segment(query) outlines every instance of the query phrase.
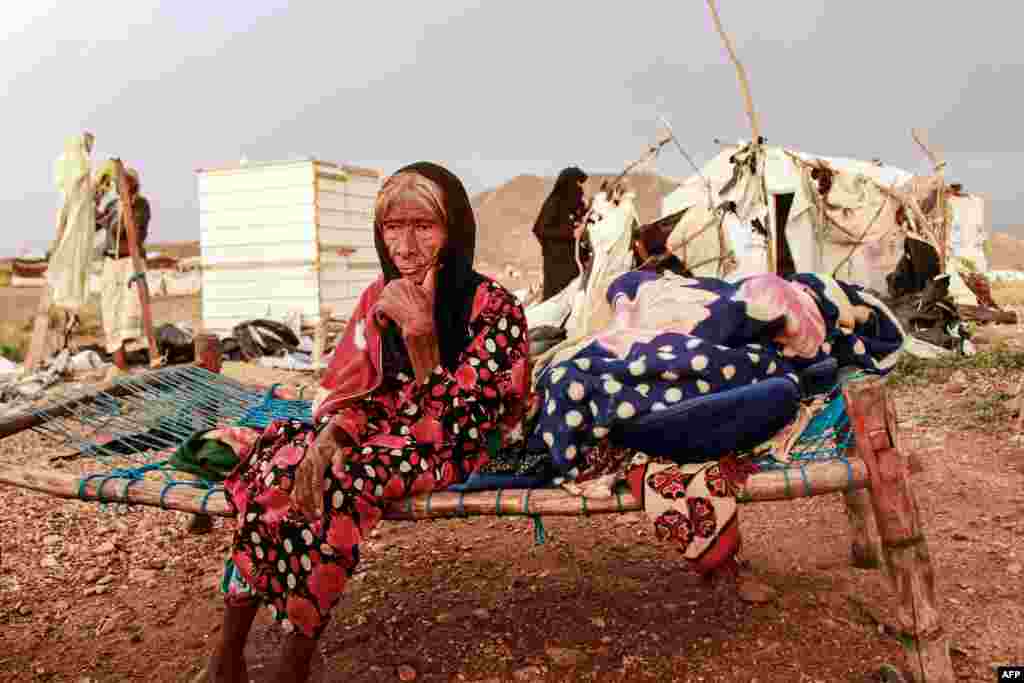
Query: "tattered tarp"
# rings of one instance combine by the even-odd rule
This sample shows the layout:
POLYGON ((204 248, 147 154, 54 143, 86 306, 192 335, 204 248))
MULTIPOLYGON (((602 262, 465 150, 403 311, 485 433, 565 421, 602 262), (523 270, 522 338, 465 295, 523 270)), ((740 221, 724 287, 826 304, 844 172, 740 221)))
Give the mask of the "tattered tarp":
MULTIPOLYGON (((987 267, 982 245, 989 231, 982 198, 948 189, 941 211, 935 199, 943 180, 937 176, 915 176, 903 170, 878 163, 812 155, 778 147, 762 146, 757 150, 747 145, 730 145, 663 200, 662 216, 687 210, 668 244, 696 275, 726 278, 735 281, 759 272, 774 272, 774 260, 791 261, 795 272, 822 272, 885 294, 885 276, 894 270, 903 253, 903 241, 907 233, 940 246, 931 228, 948 224, 949 271, 961 270, 960 259, 966 258, 980 272, 987 267), (783 228, 786 240, 775 244, 778 249, 788 245, 788 254, 769 254, 766 227, 783 228), (731 252, 736 256, 736 270, 721 270, 719 258, 731 252), (685 243, 687 259, 676 252, 685 243), (731 216, 721 232, 717 223, 731 216), (720 211, 723 205, 731 206, 731 212, 720 211), (907 206, 911 202, 921 206, 919 210, 907 206), (712 222, 716 229, 705 229, 712 222)), ((954 280, 951 292, 959 303, 973 303, 971 292, 954 280)))

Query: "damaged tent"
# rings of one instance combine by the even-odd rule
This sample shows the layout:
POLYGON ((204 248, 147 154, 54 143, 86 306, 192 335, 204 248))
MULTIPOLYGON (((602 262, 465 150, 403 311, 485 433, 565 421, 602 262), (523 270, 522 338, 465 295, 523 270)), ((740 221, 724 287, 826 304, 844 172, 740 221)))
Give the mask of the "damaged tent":
POLYGON ((983 245, 990 231, 984 198, 964 192, 959 185, 945 185, 940 176, 916 176, 904 170, 876 162, 813 155, 780 147, 761 145, 757 154, 750 144, 723 145, 722 151, 663 200, 662 216, 681 214, 666 246, 697 274, 735 281, 760 272, 822 272, 885 294, 889 291, 887 276, 896 271, 905 252, 906 237, 925 243, 944 256, 951 277, 950 292, 957 304, 979 304, 972 290, 962 281, 959 272, 986 272, 988 264, 983 245))

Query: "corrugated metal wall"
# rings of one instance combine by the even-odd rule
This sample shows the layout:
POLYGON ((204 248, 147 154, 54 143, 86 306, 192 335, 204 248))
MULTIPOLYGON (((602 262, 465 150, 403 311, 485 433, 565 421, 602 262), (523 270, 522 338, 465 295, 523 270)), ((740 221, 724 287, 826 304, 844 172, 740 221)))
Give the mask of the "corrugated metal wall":
POLYGON ((317 320, 322 305, 331 307, 334 315, 348 316, 363 288, 381 272, 372 240, 372 209, 381 178, 361 172, 346 176, 341 167, 323 162, 308 160, 198 172, 203 322, 206 329, 223 334, 240 322, 257 318, 282 319, 298 310, 306 321, 317 320))
POLYGON ((255 318, 282 319, 292 311, 299 310, 307 317, 318 313, 318 284, 314 268, 316 255, 314 217, 315 202, 312 161, 202 172, 198 176, 200 212, 200 240, 203 280, 202 306, 204 326, 213 331, 226 332, 238 323, 255 318))
POLYGON ((319 166, 317 179, 318 215, 320 249, 320 298, 322 306, 329 307, 335 316, 346 316, 354 307, 361 292, 382 272, 373 242, 373 209, 381 178, 352 173, 344 183, 337 178, 337 173, 328 167, 319 166))

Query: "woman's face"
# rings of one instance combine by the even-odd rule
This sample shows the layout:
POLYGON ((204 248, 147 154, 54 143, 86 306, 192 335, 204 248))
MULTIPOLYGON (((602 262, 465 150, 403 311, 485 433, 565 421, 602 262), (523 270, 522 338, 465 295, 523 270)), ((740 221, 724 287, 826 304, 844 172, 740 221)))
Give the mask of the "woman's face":
POLYGON ((403 277, 421 283, 429 268, 438 261, 442 250, 447 242, 447 228, 429 208, 416 201, 403 199, 395 202, 381 222, 381 235, 389 256, 403 277))

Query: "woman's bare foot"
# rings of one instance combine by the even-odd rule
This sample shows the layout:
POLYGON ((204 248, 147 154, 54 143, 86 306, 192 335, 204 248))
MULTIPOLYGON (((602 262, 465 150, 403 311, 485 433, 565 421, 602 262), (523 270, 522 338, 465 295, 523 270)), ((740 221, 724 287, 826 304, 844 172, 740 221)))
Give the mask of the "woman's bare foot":
POLYGON ((232 666, 224 665, 224 659, 216 653, 211 656, 208 664, 192 683, 238 683, 250 683, 244 659, 241 659, 232 666))

